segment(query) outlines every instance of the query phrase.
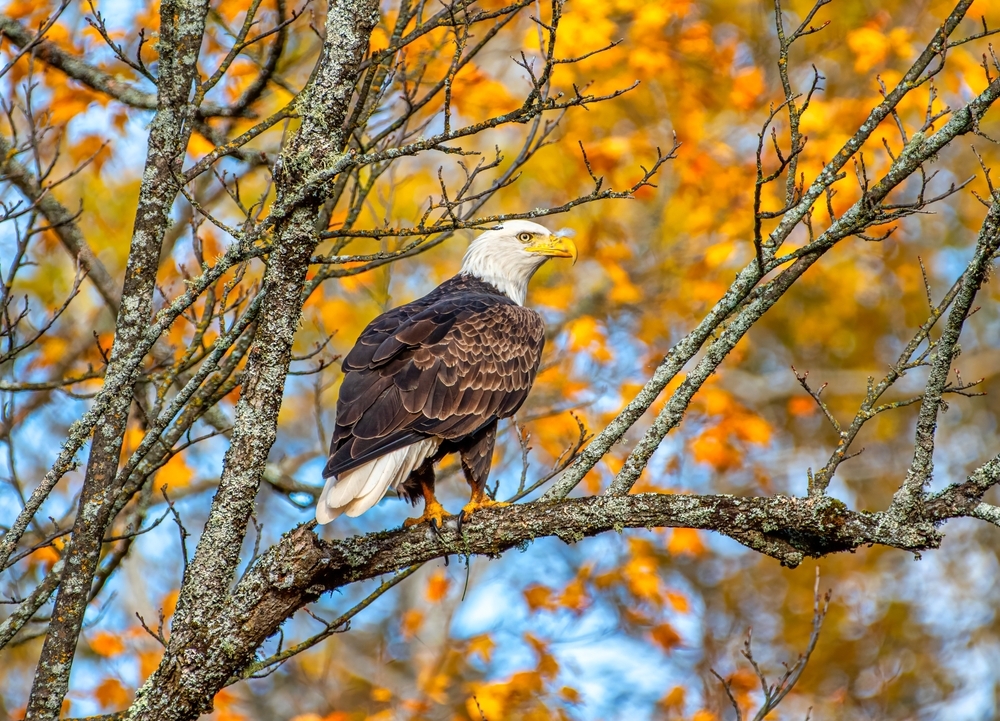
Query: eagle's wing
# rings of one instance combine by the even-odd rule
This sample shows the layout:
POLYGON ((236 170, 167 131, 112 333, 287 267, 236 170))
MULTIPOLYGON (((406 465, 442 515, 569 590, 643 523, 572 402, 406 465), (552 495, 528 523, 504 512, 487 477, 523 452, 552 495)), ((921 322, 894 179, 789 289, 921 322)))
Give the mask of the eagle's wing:
POLYGON ((430 437, 453 441, 471 434, 499 418, 511 416, 525 400, 537 371, 544 342, 544 326, 538 313, 493 295, 467 293, 444 298, 406 317, 378 318, 365 330, 343 364, 345 375, 337 406, 337 423, 323 477, 335 476, 402 447, 430 437))

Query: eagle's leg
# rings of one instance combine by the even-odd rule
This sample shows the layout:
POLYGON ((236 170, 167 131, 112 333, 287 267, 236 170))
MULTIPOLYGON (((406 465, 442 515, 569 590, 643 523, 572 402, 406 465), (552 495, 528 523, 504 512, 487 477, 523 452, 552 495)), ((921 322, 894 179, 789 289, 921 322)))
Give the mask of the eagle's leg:
POLYGON ((418 493, 424 497, 424 512, 420 517, 404 520, 404 527, 410 527, 428 521, 436 529, 443 527, 445 519, 451 516, 436 499, 434 492, 435 477, 432 460, 427 458, 421 466, 412 472, 409 478, 405 481, 403 490, 410 498, 415 503, 418 493))
POLYGON ((478 433, 460 452, 463 471, 467 481, 472 489, 470 501, 463 508, 459 518, 460 525, 470 519, 472 514, 481 508, 490 507, 502 507, 510 504, 491 499, 486 492, 487 479, 489 475, 496 435, 496 422, 478 433))

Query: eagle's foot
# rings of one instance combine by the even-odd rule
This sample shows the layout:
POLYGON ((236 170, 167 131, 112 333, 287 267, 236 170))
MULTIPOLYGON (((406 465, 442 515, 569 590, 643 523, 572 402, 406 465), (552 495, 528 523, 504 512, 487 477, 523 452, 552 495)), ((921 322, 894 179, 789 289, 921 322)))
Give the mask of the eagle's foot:
POLYGON ((443 527, 446 519, 452 517, 452 514, 448 513, 440 503, 435 500, 434 501, 426 503, 423 515, 416 518, 409 518, 405 520, 403 526, 407 528, 429 521, 431 525, 436 531, 440 531, 443 527))
POLYGON ((488 508, 492 507, 497 508, 511 505, 506 502, 501 502, 492 500, 483 493, 479 498, 474 497, 469 503, 464 506, 459 516, 459 527, 470 520, 473 513, 483 508, 488 508))

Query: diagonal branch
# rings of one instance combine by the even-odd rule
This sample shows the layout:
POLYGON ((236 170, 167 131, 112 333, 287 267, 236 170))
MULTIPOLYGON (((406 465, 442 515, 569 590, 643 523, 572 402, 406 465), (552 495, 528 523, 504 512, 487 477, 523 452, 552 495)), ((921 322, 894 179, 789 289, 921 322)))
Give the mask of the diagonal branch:
POLYGON ((902 517, 908 517, 917 511, 926 484, 931 480, 933 472, 933 457, 938 414, 941 408, 953 361, 958 352, 958 340, 979 289, 991 270, 1000 242, 1000 194, 996 194, 979 233, 975 254, 964 273, 941 337, 936 344, 916 427, 913 459, 903 484, 894 497, 892 509, 902 517))

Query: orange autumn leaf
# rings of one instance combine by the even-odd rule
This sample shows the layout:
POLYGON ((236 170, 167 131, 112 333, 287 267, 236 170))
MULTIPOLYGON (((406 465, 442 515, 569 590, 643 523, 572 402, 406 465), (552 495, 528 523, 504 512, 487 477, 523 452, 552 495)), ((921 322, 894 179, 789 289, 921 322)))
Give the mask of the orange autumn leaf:
POLYGON ((175 589, 167 593, 164 597, 161 603, 161 607, 165 619, 168 619, 172 617, 175 611, 179 595, 179 590, 175 589))
POLYGON ((588 607, 590 602, 583 579, 577 577, 564 589, 558 600, 559 605, 572 611, 577 614, 581 613, 588 607))
POLYGON ((548 610, 554 608, 554 604, 552 600, 552 589, 545 586, 535 584, 526 588, 523 592, 524 597, 531 611, 536 611, 540 609, 544 609, 548 610))
POLYGON ((227 689, 223 689, 214 696, 213 703, 216 713, 216 721, 245 721, 246 717, 235 708, 237 698, 235 694, 227 689))
POLYGON ((549 650, 548 643, 529 633, 525 635, 525 639, 533 648, 538 656, 537 671, 541 678, 548 680, 552 679, 558 674, 559 668, 559 664, 555 657, 549 650))
POLYGON ((105 162, 109 156, 103 140, 99 137, 92 135, 87 135, 82 138, 76 143, 70 146, 69 153, 74 162, 79 164, 89 160, 97 171, 100 171, 105 162))
POLYGON ((21 19, 30 15, 34 12, 44 8, 35 0, 13 0, 4 6, 4 14, 13 19, 21 19))
POLYGON ((455 77, 452 84, 452 101, 456 110, 470 120, 478 120, 488 115, 492 115, 512 111, 518 103, 512 98, 505 85, 491 78, 474 65, 467 65, 455 77))
POLYGON ((643 298, 643 294, 640 288, 632 282, 627 271, 619 265, 615 264, 605 266, 605 270, 612 282, 612 288, 608 297, 612 302, 620 304, 632 304, 639 303, 643 298))
POLYGON ((60 553, 52 546, 46 546, 35 551, 29 556, 30 562, 39 563, 48 571, 60 559, 60 553))
POLYGON ((193 471, 187 464, 182 455, 178 453, 172 456, 157 472, 155 480, 155 487, 159 488, 165 484, 168 486, 168 493, 171 489, 182 488, 189 484, 194 475, 193 471))
POLYGON ((450 582, 443 569, 438 569, 432 574, 427 583, 426 594, 427 599, 432 603, 436 603, 443 599, 447 593, 450 587, 450 582))
POLYGON ((744 694, 756 690, 759 686, 759 678, 749 669, 745 668, 738 669, 726 679, 731 685, 734 692, 744 694))
POLYGON ((737 463, 738 457, 733 450, 720 435, 717 429, 710 429, 690 442, 690 448, 693 459, 699 463, 706 463, 712 466, 718 471, 723 471, 737 463))
POLYGON ((162 647, 158 650, 150 651, 139 651, 140 670, 140 676, 143 681, 151 675, 155 671, 159 664, 163 654, 162 647))
POLYGON ((814 414, 818 409, 815 402, 810 398, 800 396, 796 396, 788 400, 787 406, 787 410, 790 415, 799 417, 808 416, 814 414))
POLYGON ((702 554, 705 549, 699 531, 695 529, 685 528, 674 528, 671 533, 668 542, 668 551, 674 555, 681 555, 686 554, 698 556, 702 554))
POLYGON ((560 698, 567 703, 572 704, 580 703, 582 697, 580 693, 577 689, 568 686, 564 686, 560 689, 559 694, 560 698))
POLYGON ((87 95, 76 95, 74 94, 55 103, 51 113, 49 121, 54 125, 61 125, 66 123, 87 111, 93 101, 91 97, 87 95))
POLYGON ((765 445, 770 442, 771 434, 771 428, 767 421, 760 417, 755 415, 742 415, 735 424, 736 435, 742 440, 758 445, 765 445))
POLYGON ((665 623, 658 625, 651 629, 650 634, 654 642, 664 650, 669 653, 680 644, 682 640, 678 632, 669 624, 665 623))
POLYGON ((98 631, 89 638, 88 642, 92 650, 100 656, 109 657, 116 656, 124 652, 125 648, 124 644, 119 635, 104 631, 98 631))
POLYGON ((764 77, 762 73, 757 67, 740 70, 733 78, 733 88, 730 94, 730 99, 734 106, 742 110, 750 110, 757 104, 758 100, 765 90, 764 77))
POLYGON ((417 609, 408 609, 402 616, 400 625, 404 640, 408 640, 414 637, 422 627, 424 618, 423 613, 417 609))
POLYGON ((673 609, 679 613, 686 614, 690 612, 690 604, 686 595, 675 591, 667 591, 666 596, 667 600, 673 609))
POLYGON ((119 709, 125 707, 131 699, 131 695, 117 679, 109 678, 101 682, 93 692, 95 698, 102 707, 108 709, 119 709))
POLYGON ((623 574, 628 582, 630 590, 638 597, 655 603, 659 602, 661 595, 661 583, 654 559, 642 556, 636 556, 629 561, 623 570, 623 574))

